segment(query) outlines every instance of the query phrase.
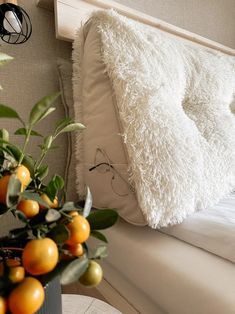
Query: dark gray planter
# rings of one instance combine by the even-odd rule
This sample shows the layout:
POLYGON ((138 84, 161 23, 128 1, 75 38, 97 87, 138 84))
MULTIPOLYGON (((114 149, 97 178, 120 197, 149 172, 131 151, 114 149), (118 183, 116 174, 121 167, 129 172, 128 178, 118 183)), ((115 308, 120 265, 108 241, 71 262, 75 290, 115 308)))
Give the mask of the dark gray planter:
POLYGON ((53 280, 44 287, 45 291, 45 300, 43 305, 40 309, 40 310, 35 313, 38 314, 62 314, 62 310, 61 293, 61 288, 60 283, 58 278, 57 278, 53 280))

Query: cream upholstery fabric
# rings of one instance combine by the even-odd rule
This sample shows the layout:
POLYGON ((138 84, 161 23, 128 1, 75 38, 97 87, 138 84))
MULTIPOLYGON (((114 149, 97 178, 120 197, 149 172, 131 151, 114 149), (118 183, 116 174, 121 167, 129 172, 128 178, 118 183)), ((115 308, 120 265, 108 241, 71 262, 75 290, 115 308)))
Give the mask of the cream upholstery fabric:
MULTIPOLYGON (((154 314, 160 310, 154 312, 153 303, 157 309, 161 309, 160 313, 167 314, 234 314, 235 302, 235 265, 213 254, 204 251, 179 240, 159 232, 148 227, 138 227, 128 224, 121 220, 117 225, 106 231, 109 241, 109 256, 107 261, 116 271, 116 276, 113 274, 109 276, 109 269, 105 273, 110 284, 143 314, 154 314), (137 292, 133 293, 134 288, 137 292)), ((104 271, 106 271, 105 264, 104 271)))
MULTIPOLYGON (((129 191, 129 185, 125 183, 128 179, 128 170, 127 157, 121 135, 121 131, 115 108, 115 99, 109 78, 105 71, 105 67, 101 60, 100 49, 100 41, 94 26, 88 24, 83 31, 85 38, 82 68, 80 69, 75 53, 74 56, 74 103, 75 117, 77 121, 81 121, 87 128, 82 133, 82 144, 80 137, 77 140, 77 156, 78 160, 77 169, 77 186, 79 195, 84 195, 84 187, 83 182, 90 187, 93 196, 94 206, 101 208, 103 207, 116 208, 124 219, 132 223, 139 225, 145 225, 146 223, 141 211, 138 206, 135 195, 129 191), (114 182, 112 182, 112 172, 100 173, 99 168, 89 172, 90 168, 94 166, 97 147, 104 149, 116 170, 114 182), (120 196, 116 193, 123 194, 129 194, 126 196, 120 196), (82 79, 82 85, 78 81, 78 77, 82 79), (120 176, 125 177, 125 182, 120 176)), ((107 162, 106 157, 97 157, 97 162, 107 162)))
MULTIPOLYGON (((121 208, 121 215, 130 222, 139 225, 145 224, 142 214, 136 207, 137 206, 135 199, 128 197, 120 197, 114 193, 110 184, 110 174, 106 175, 101 174, 98 172, 92 172, 86 171, 91 177, 87 183, 92 190, 94 201, 94 206, 99 207, 110 207, 121 208), (100 202, 100 197, 104 198, 101 204, 100 202), (94 186, 94 175, 96 179, 94 186), (97 197, 99 200, 97 203, 97 197)), ((83 133, 91 132, 91 136, 97 139, 97 141, 101 141, 99 131, 96 127, 101 125, 105 132, 110 133, 110 126, 104 121, 105 119, 109 120, 110 118, 107 114, 115 117, 114 112, 113 114, 114 106, 110 104, 115 101, 112 96, 112 92, 110 84, 108 84, 106 91, 98 89, 94 90, 92 100, 89 100, 89 107, 96 106, 92 111, 91 123, 85 124, 87 128, 83 133), (102 109, 101 107, 97 113, 97 109, 100 107, 95 104, 102 94, 102 109), (99 123, 99 112, 102 113, 104 120, 99 123)), ((81 186, 82 176, 83 172, 79 171, 76 175, 76 167, 80 169, 81 160, 80 159, 81 153, 85 148, 81 146, 77 147, 80 152, 78 161, 75 157, 75 153, 76 137, 79 137, 78 141, 80 144, 80 138, 82 134, 78 133, 73 133, 68 135, 68 156, 66 169, 65 173, 67 198, 75 200, 79 198, 79 194, 83 196, 83 192, 81 189, 78 194, 76 190, 78 190, 76 186, 81 186)), ((76 119, 76 121, 81 121, 81 117, 74 114, 75 109, 72 94, 72 64, 67 60, 59 58, 57 62, 58 66, 58 71, 63 103, 65 109, 66 115, 76 119)), ((105 87, 108 77, 105 76, 103 67, 100 63, 100 59, 98 59, 98 67, 96 63, 97 60, 94 61, 93 69, 94 73, 97 71, 95 75, 99 75, 99 80, 101 77, 100 85, 104 84, 105 87)), ((127 164, 121 165, 115 163, 115 166, 121 174, 126 176, 127 172, 127 164)), ((120 130, 116 123, 113 127, 118 129, 111 130, 112 134, 109 136, 119 137, 120 130)), ((85 89, 89 90, 92 88, 93 80, 87 78, 88 84, 85 89)), ((90 162, 87 167, 92 167, 94 164, 94 154, 93 154, 90 162)), ((120 147, 117 145, 117 150, 123 151, 123 145, 119 142, 120 147)), ((97 47, 94 43, 95 48, 90 48, 93 53, 97 47)), ((126 191, 127 187, 125 185, 124 189, 120 188, 120 191, 126 191)), ((119 181, 117 187, 118 189, 120 185, 119 181)), ((123 157, 126 164, 125 155, 124 157, 123 157)), ((92 66, 92 62, 88 64, 92 66)))

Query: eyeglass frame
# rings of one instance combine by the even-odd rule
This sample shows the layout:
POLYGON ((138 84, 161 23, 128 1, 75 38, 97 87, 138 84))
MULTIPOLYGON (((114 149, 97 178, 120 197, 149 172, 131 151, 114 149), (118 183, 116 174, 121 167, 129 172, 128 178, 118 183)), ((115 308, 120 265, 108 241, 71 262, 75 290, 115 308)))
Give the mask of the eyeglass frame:
POLYGON ((117 195, 121 197, 124 197, 129 195, 129 193, 121 194, 117 192, 114 188, 113 183, 114 178, 115 180, 115 174, 117 174, 127 185, 131 193, 135 193, 135 189, 133 185, 124 178, 123 177, 112 164, 112 163, 104 149, 97 147, 94 160, 94 166, 90 168, 89 167, 89 171, 92 171, 96 169, 102 165, 105 165, 109 167, 105 172, 109 172, 112 173, 111 181, 111 185, 113 192, 117 195), (97 163, 97 155, 99 151, 105 159, 106 157, 106 162, 97 163))

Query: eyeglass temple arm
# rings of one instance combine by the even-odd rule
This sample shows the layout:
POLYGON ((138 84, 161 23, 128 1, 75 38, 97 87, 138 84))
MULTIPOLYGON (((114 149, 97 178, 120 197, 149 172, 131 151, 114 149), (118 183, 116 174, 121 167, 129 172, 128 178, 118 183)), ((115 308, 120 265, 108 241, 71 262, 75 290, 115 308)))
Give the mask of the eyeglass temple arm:
POLYGON ((100 163, 96 165, 90 168, 89 167, 89 171, 91 171, 102 165, 106 165, 112 168, 113 170, 114 168, 111 164, 105 163, 100 163))

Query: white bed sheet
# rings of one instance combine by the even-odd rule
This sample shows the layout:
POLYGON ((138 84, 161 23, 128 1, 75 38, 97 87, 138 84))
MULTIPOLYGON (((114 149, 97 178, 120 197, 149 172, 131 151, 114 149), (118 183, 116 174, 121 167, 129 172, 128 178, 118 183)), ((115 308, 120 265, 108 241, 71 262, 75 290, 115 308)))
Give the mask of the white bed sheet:
POLYGON ((138 290, 138 297, 134 297, 132 293, 119 282, 118 275, 106 278, 140 313, 151 314, 159 313, 180 314, 235 314, 235 265, 231 262, 222 258, 167 235, 161 233, 148 227, 136 227, 121 220, 116 226, 106 231, 109 241, 109 252, 108 263, 117 271, 121 278, 125 278, 128 283, 138 290), (151 304, 148 309, 145 298, 149 298, 151 304), (153 309, 152 303, 156 305, 156 313, 153 309), (143 299, 139 296, 143 295, 143 299))
POLYGON ((235 263, 235 194, 232 194, 218 203, 218 204, 208 209, 193 214, 189 217, 181 224, 161 229, 161 231, 193 245, 201 248, 235 263))

